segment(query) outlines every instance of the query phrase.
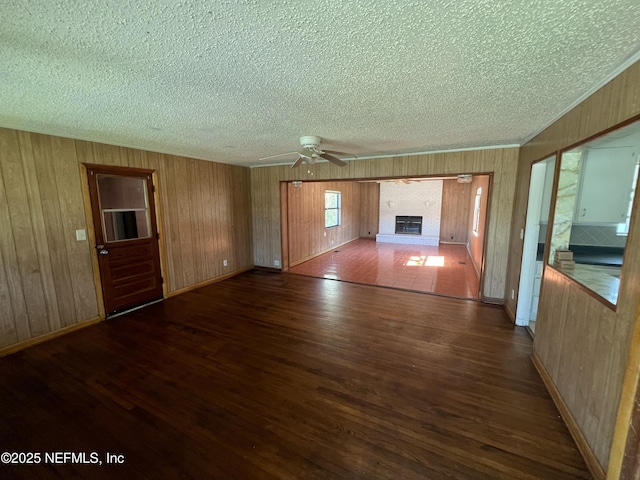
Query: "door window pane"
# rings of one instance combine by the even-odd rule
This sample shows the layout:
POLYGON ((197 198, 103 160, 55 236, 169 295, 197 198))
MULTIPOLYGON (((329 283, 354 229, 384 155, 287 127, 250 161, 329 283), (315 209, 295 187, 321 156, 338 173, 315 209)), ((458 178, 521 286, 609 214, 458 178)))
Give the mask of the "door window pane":
POLYGON ((105 175, 97 175, 97 181, 103 228, 106 242, 110 242, 140 238, 148 238, 150 234, 150 225, 146 178, 105 175))

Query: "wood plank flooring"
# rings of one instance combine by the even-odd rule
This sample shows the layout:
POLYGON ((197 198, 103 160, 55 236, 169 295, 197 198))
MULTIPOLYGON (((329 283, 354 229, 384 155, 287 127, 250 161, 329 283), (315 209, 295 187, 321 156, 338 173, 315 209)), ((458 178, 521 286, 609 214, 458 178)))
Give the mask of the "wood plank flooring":
POLYGON ((377 242, 373 239, 361 238, 291 268, 287 272, 292 273, 372 285, 376 285, 462 298, 479 299, 479 279, 465 246, 456 244, 442 244, 438 246, 411 245, 377 242))
POLYGON ((0 450, 26 452, 96 452, 102 461, 107 452, 124 455, 124 464, 82 465, 74 464, 0 465, 0 478, 297 479, 559 479, 590 478, 582 460, 530 360, 532 342, 524 329, 512 326, 500 308, 475 302, 301 276, 254 271, 150 306, 0 359, 0 450))

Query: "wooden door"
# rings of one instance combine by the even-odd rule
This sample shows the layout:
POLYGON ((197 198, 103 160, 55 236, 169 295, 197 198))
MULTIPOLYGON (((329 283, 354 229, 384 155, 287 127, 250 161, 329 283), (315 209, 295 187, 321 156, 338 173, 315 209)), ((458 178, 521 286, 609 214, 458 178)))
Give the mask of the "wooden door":
POLYGON ((105 309, 107 316, 162 298, 163 294, 152 179, 152 171, 138 169, 89 165, 87 168, 96 242, 105 309))

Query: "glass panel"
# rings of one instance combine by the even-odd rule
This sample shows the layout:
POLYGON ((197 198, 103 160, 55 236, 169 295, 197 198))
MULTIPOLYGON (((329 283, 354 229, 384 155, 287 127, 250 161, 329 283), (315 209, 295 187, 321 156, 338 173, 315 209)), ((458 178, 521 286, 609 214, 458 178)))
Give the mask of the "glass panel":
POLYGON ((328 192, 325 192, 325 208, 338 208, 339 206, 339 193, 326 191, 328 192))
POLYGON ((617 303, 620 273, 626 246, 626 236, 620 234, 620 224, 626 224, 631 214, 630 207, 634 194, 634 186, 638 172, 638 154, 640 150, 640 122, 636 122, 562 154, 552 229, 549 262, 553 267, 582 284, 614 305, 617 303))
POLYGON ((137 177, 128 177, 105 175, 98 175, 97 180, 99 197, 101 209, 105 241, 109 242, 150 237, 151 233, 147 196, 146 179, 137 177))
POLYGON ((128 211, 103 211, 103 221, 105 229, 105 236, 107 242, 140 238, 149 238, 149 228, 147 218, 147 212, 143 210, 136 211, 130 210, 128 211))
POLYGON ((325 191, 325 227, 327 228, 337 226, 340 224, 340 201, 341 193, 337 191, 325 191))
POLYGON ((410 234, 421 235, 422 225, 422 216, 396 216, 395 231, 396 234, 410 234))
POLYGON ((100 198, 100 205, 103 210, 112 209, 147 209, 146 179, 144 178, 98 175, 97 179, 100 198))
POLYGON ((329 210, 325 210, 325 227, 331 227, 339 225, 339 216, 338 212, 340 212, 336 209, 327 209, 329 210))

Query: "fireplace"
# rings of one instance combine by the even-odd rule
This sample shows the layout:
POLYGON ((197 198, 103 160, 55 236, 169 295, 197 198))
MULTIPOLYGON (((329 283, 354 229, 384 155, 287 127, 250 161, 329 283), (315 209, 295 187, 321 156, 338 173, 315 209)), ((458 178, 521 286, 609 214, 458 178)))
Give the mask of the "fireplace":
POLYGON ((422 216, 396 216, 395 227, 395 233, 397 234, 422 235, 422 216))

